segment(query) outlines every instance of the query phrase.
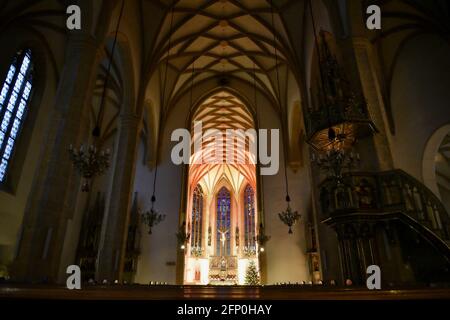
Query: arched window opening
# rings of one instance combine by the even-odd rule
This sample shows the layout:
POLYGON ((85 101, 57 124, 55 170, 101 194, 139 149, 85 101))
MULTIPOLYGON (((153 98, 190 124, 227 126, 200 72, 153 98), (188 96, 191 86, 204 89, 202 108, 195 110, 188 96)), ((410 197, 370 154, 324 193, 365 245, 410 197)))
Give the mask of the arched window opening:
POLYGON ((202 249, 202 234, 203 212, 203 193, 202 189, 199 184, 195 189, 193 195, 192 213, 191 220, 191 251, 192 255, 201 255, 202 249))
POLYGON ((244 195, 244 213, 245 235, 245 250, 250 253, 256 253, 256 232, 255 228, 256 224, 255 219, 255 194, 253 188, 249 185, 245 188, 244 195))
POLYGON ((17 53, 10 66, 0 92, 0 184, 6 183, 7 175, 15 149, 17 138, 18 140, 26 116, 32 90, 32 77, 33 69, 31 52, 28 48, 17 53))
POLYGON ((231 230, 231 199, 230 192, 224 187, 221 188, 217 196, 217 223, 216 230, 217 228, 216 239, 216 250, 217 256, 227 256, 231 255, 231 238, 230 234, 231 230))
POLYGON ((224 88, 214 92, 193 110, 190 126, 193 138, 192 145, 194 152, 191 156, 188 176, 187 217, 190 236, 189 247, 185 253, 184 272, 184 284, 219 285, 245 284, 246 267, 250 260, 258 264, 257 244, 255 226, 259 224, 257 214, 256 168, 255 163, 250 161, 252 148, 251 140, 245 137, 246 130, 256 130, 254 118, 250 108, 235 94, 224 88), (222 145, 224 152, 220 154, 215 154, 218 145, 222 145), (215 129, 222 134, 210 134, 209 129, 215 129), (233 137, 226 137, 230 129, 233 133, 233 137), (200 194, 203 200, 203 210, 199 210, 201 205, 200 194), (195 134, 200 129, 203 135, 195 134), (233 151, 232 155, 226 152, 229 150, 233 151), (199 226, 200 219, 199 212, 201 212, 201 223, 199 226), (201 122, 201 128, 196 125, 201 122))

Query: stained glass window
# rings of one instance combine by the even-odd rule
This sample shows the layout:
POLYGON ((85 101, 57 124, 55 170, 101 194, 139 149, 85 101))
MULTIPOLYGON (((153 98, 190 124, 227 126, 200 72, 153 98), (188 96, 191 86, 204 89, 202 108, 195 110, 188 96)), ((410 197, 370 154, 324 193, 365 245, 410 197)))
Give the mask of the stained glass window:
POLYGON ((22 50, 14 58, 8 70, 0 92, 0 183, 5 183, 7 174, 14 151, 16 142, 20 134, 26 115, 32 89, 32 58, 30 50, 22 50))
POLYGON ((199 184, 195 189, 193 195, 193 200, 191 222, 191 246, 194 254, 200 254, 202 246, 202 233, 203 211, 203 193, 202 189, 199 184))
POLYGON ((230 193, 224 186, 217 195, 217 221, 216 230, 216 252, 217 256, 227 256, 231 255, 231 234, 231 213, 230 215, 231 207, 231 198, 230 193))
POLYGON ((255 196, 253 188, 249 184, 244 191, 244 213, 245 235, 245 246, 248 250, 252 251, 256 251, 256 233, 255 210, 255 196))

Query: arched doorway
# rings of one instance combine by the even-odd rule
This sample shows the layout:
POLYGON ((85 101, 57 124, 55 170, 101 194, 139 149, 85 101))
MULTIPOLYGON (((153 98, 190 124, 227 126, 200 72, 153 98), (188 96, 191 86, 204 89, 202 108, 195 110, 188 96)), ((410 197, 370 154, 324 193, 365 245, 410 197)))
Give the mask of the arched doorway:
POLYGON ((422 164, 422 177, 424 184, 438 196, 449 211, 450 209, 450 124, 447 124, 436 130, 428 140, 424 152, 422 164))
POLYGON ((244 284, 246 271, 251 260, 258 266, 258 250, 256 238, 256 227, 259 222, 257 203, 256 165, 252 152, 252 144, 257 142, 251 139, 251 133, 255 132, 255 122, 246 105, 236 96, 224 90, 210 96, 198 107, 192 118, 193 145, 202 146, 192 154, 188 180, 188 193, 186 221, 190 236, 185 253, 184 283, 200 285, 225 285, 244 284), (201 134, 198 134, 198 125, 201 125, 201 134))
POLYGON ((438 152, 435 158, 436 175, 436 179, 439 193, 442 201, 448 212, 450 212, 450 129, 447 134, 442 141, 439 147, 438 152))

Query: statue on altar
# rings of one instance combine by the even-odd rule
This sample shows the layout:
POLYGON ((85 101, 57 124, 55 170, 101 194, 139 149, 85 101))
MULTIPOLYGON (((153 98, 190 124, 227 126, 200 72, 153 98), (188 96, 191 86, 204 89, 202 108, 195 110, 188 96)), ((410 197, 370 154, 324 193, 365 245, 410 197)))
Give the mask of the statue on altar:
POLYGON ((226 238, 226 234, 230 231, 228 230, 222 229, 224 230, 220 230, 218 231, 220 234, 220 241, 222 245, 222 248, 225 249, 225 243, 227 239, 226 238))

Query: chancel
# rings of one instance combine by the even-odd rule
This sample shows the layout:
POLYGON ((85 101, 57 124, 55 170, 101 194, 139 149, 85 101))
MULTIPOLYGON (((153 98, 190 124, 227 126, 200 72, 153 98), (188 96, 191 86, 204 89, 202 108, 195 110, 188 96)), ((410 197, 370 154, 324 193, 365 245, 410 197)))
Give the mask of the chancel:
MULTIPOLYGON (((220 297, 285 298, 337 298, 338 294, 374 298, 366 283, 371 275, 382 283, 369 286, 394 296, 392 289, 418 288, 413 294, 449 294, 450 274, 450 86, 449 6, 446 1, 370 1, 384 12, 381 30, 366 28, 368 1, 296 0, 77 0, 81 13, 80 28, 67 29, 67 0, 8 0, 0 6, 0 238, 0 296, 17 295, 34 284, 45 284, 55 296, 73 294, 59 289, 66 284, 68 266, 80 266, 81 288, 94 296, 121 294, 125 297, 220 297), (189 137, 187 146, 181 147, 180 137, 189 137)), ((29 294, 46 295, 46 287, 29 294)), ((207 310, 183 309, 183 314, 207 310)))

